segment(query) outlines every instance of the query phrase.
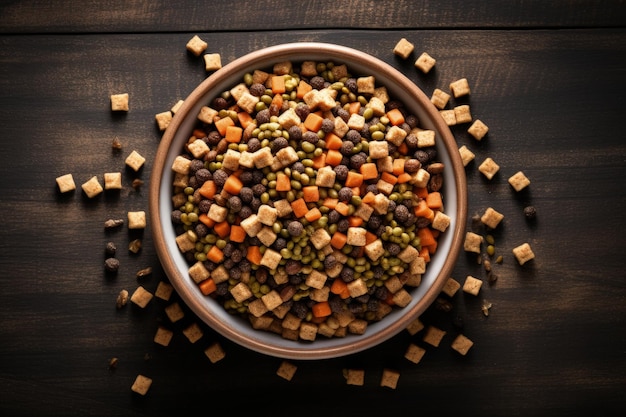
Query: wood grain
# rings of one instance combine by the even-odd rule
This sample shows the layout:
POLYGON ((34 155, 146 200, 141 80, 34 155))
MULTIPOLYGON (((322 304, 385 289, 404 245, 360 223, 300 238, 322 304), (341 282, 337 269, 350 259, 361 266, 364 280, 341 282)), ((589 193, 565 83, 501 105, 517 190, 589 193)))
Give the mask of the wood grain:
MULTIPOLYGON (((285 30, 271 31, 262 11, 249 29, 239 32, 251 18, 243 12, 227 29, 197 31, 228 62, 259 47, 297 40, 336 42, 375 55, 403 71, 429 94, 463 75, 472 83, 471 112, 490 126, 488 137, 477 143, 460 125, 452 129, 459 143, 472 147, 477 159, 467 167, 470 213, 482 213, 489 205, 506 214, 504 223, 494 233, 497 251, 505 257, 495 285, 484 285, 478 298, 459 292, 453 298, 453 311, 445 313, 432 307, 422 319, 448 331, 439 349, 424 344, 421 334, 402 333, 374 349, 342 358, 298 363, 298 373, 290 383, 274 375, 280 360, 244 350, 203 326, 204 336, 197 344, 188 343, 181 330, 198 319, 188 310, 182 323, 169 323, 163 309, 173 301, 154 299, 144 310, 132 305, 116 311, 115 298, 122 287, 132 291, 140 284, 152 292, 165 277, 152 246, 151 230, 144 230, 141 254, 129 254, 125 247, 134 236, 124 228, 106 233, 102 222, 148 206, 147 187, 134 191, 130 185, 135 176, 147 181, 160 135, 153 117, 187 95, 206 75, 201 60, 188 54, 184 47, 194 28, 204 28, 205 9, 191 2, 165 11, 165 3, 128 2, 124 13, 107 13, 117 3, 87 3, 76 15, 59 5, 48 24, 34 7, 52 7, 35 2, 3 4, 0 43, 0 124, 0 217, 5 221, 0 231, 0 409, 1 415, 176 415, 200 409, 212 412, 279 414, 285 409, 303 416, 320 414, 311 401, 339 414, 404 412, 470 415, 616 415, 624 408, 626 288, 623 269, 626 156, 622 108, 626 71, 625 28, 593 28, 618 24, 614 13, 623 2, 604 3, 589 13, 568 6, 560 18, 546 5, 525 12, 517 21, 509 13, 497 27, 586 26, 559 30, 455 30, 453 26, 486 27, 486 9, 477 4, 462 22, 454 20, 462 11, 421 2, 437 18, 428 24, 449 27, 445 30, 423 30, 421 20, 411 22, 401 11, 409 12, 409 3, 398 2, 398 9, 375 25, 390 24, 412 30, 364 30, 375 26, 373 13, 357 14, 345 25, 359 30, 332 29, 340 20, 321 10, 290 11, 279 21, 285 30), (79 192, 60 196, 53 179, 71 171, 78 184, 109 171, 122 171, 124 190, 89 200, 79 192), (435 71, 425 76, 390 52, 401 35, 416 43, 416 53, 427 51, 438 60, 435 71), (107 277, 103 270, 105 242, 116 241, 122 266, 116 277, 107 277), (512 259, 511 248, 529 241, 538 257, 522 268, 512 259), (109 94, 129 91, 131 111, 124 115, 110 114, 109 94), (132 394, 129 388, 138 373, 153 377, 154 383, 145 399, 132 394), (346 386, 341 371, 352 366, 367 370, 364 387, 346 386), (476 343, 468 355, 462 358, 448 346, 460 331, 476 343), (515 194, 505 180, 520 169, 533 181, 527 191, 515 194), (124 168, 124 159, 134 148, 147 158, 147 164, 138 175, 124 168), (502 166, 494 180, 486 181, 476 168, 489 155, 502 166), (225 360, 211 365, 202 351, 216 340, 228 351, 225 360), (384 368, 399 369, 401 376, 396 391, 378 386, 384 368), (421 344, 428 352, 417 366, 402 357, 409 343, 421 344), (167 349, 151 341, 159 324, 176 331, 167 349), (308 27, 293 30, 293 13, 314 13, 308 27), (538 207, 537 221, 527 222, 521 210, 530 203, 538 207), (137 281, 135 272, 146 266, 154 267, 153 275, 137 281), (125 146, 119 154, 112 151, 110 143, 117 135, 125 146), (480 310, 484 300, 493 304, 488 318, 480 310), (245 400, 230 403, 220 399, 234 393, 245 400), (119 357, 117 370, 107 369, 111 357, 119 357)), ((461 283, 469 274, 486 280, 486 274, 473 255, 462 253, 452 276, 461 283)))

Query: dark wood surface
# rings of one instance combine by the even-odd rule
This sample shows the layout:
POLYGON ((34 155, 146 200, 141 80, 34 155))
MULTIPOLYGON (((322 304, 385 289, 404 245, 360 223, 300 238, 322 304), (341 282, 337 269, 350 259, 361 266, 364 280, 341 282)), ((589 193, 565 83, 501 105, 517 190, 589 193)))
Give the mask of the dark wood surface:
MULTIPOLYGON (((0 4, 0 219, 0 414, 67 416, 180 415, 198 410, 204 414, 308 415, 438 415, 524 416, 621 415, 626 405, 626 279, 624 260, 626 220, 626 138, 624 134, 624 99, 626 95, 626 7, 623 1, 498 2, 494 1, 307 2, 295 3, 235 1, 218 3, 145 1, 5 1, 0 4), (402 333, 370 351, 323 361, 294 361, 299 370, 290 382, 275 375, 281 360, 245 350, 204 327, 204 338, 191 345, 180 330, 197 319, 187 310, 183 323, 169 324, 163 308, 171 302, 155 299, 145 308, 114 308, 118 291, 143 285, 150 291, 167 278, 159 265, 149 228, 142 233, 143 249, 136 256, 125 249, 133 235, 123 229, 105 233, 104 220, 126 216, 126 211, 148 209, 147 186, 135 191, 130 185, 135 176, 148 181, 160 135, 153 117, 187 96, 206 75, 201 59, 188 54, 184 44, 197 33, 225 63, 261 47, 292 41, 332 42, 361 49, 399 68, 428 94, 463 76, 471 82, 471 113, 490 127, 488 137, 477 143, 462 126, 453 128, 456 139, 476 152, 476 160, 467 167, 470 215, 492 207, 506 215, 495 234, 497 251, 504 256, 496 285, 485 285, 477 297, 458 292, 453 298, 451 313, 431 308, 422 319, 448 331, 438 349, 424 344, 421 334, 402 333), (124 190, 89 200, 79 191, 63 196, 56 189, 55 177, 71 172, 78 184, 109 171, 122 171, 124 190), (393 45, 403 36, 415 44, 415 54, 426 51, 438 60, 434 71, 426 75, 392 54, 393 45), (103 267, 105 245, 109 240, 118 244, 121 267, 117 278, 106 277, 103 267), (520 268, 510 250, 524 241, 531 244, 537 258, 520 268), (110 112, 109 95, 120 92, 130 93, 130 112, 121 115, 110 112), (453 337, 460 331, 476 343, 465 358, 449 348, 453 337), (146 166, 137 175, 124 168, 124 158, 134 149, 147 158, 146 166), (520 169, 532 180, 525 193, 513 193, 506 179, 520 169), (489 155, 501 166, 499 175, 487 182, 476 168, 489 155), (347 386, 341 371, 354 366, 366 370, 364 386, 347 386), (144 398, 129 390, 138 373, 154 378, 152 387, 144 398), (214 340, 223 344, 227 358, 213 365, 202 352, 214 340), (410 342, 428 350, 419 365, 409 362, 402 355, 410 342), (396 390, 380 386, 380 377, 386 367, 401 372, 396 390), (169 347, 152 342, 158 324, 176 332, 169 347), (538 209, 536 221, 526 221, 521 210, 530 203, 538 209), (125 147, 118 154, 112 151, 111 142, 117 135, 125 147), (134 273, 150 265, 154 274, 138 280, 134 273), (480 310, 485 299, 493 304, 488 318, 480 310), (112 357, 120 358, 116 370, 107 367, 112 357), (454 324, 459 316, 464 322, 461 330, 454 324)), ((452 277, 462 282, 468 274, 487 279, 474 257, 461 253, 452 277)))

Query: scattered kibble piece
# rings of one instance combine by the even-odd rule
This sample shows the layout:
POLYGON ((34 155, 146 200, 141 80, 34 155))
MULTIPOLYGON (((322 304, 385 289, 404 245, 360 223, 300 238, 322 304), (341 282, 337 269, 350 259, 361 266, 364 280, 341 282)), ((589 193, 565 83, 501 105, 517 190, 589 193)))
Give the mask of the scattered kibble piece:
POLYGON ((93 198, 103 192, 103 188, 98 179, 97 176, 92 176, 89 180, 82 184, 81 188, 84 191, 88 198, 93 198))
POLYGON ((459 334, 454 340, 451 346, 454 350, 461 354, 465 356, 473 345, 474 344, 470 339, 465 336, 461 334, 459 334))
POLYGON ((478 169, 487 179, 491 180, 499 170, 499 166, 491 157, 487 157, 480 165, 478 169))
POLYGON ((144 184, 144 181, 140 179, 133 179, 132 184, 133 189, 137 190, 138 189, 144 184))
POLYGON ((343 375, 348 385, 353 385, 360 386, 364 385, 365 370, 361 369, 354 369, 350 368, 343 370, 343 375))
POLYGON ((105 247, 105 253, 110 257, 116 256, 115 255, 117 250, 117 247, 114 242, 108 242, 105 247))
POLYGON ((218 70, 218 69, 222 68, 221 59, 221 57, 219 53, 213 53, 204 55, 205 69, 207 72, 212 71, 218 70))
POLYGON ((423 52, 417 59, 414 64, 415 67, 419 69, 424 73, 428 73, 435 65, 436 64, 436 60, 427 53, 423 52))
POLYGON ((105 269, 107 272, 116 273, 119 269, 120 264, 118 259, 111 257, 106 259, 104 265, 105 269))
POLYGON ((142 229, 146 227, 146 215, 145 211, 129 211, 127 215, 128 217, 128 229, 142 229))
POLYGON ((470 110, 470 106, 466 104, 462 105, 461 105, 454 107, 453 112, 454 110, 455 120, 456 124, 468 123, 472 121, 471 111, 470 110))
MULTIPOLYGON (((492 229, 495 229, 505 216, 503 214, 490 207, 489 206, 481 217, 481 222, 492 229)), ((495 242, 487 240, 489 244, 493 244, 495 242)))
POLYGON ((136 277, 138 278, 142 278, 147 276, 151 274, 152 273, 152 269, 151 267, 147 267, 140 270, 136 273, 136 277))
POLYGON ((184 317, 184 312, 180 305, 176 302, 173 303, 165 307, 165 312, 171 322, 174 323, 178 321, 184 317))
POLYGON ((438 88, 435 88, 431 96, 431 101, 438 109, 442 110, 446 107, 448 103, 451 95, 438 88))
POLYGON ((385 368, 381 377, 380 386, 387 387, 392 389, 396 389, 400 375, 400 373, 396 370, 385 368))
POLYGON ((143 287, 139 286, 132 295, 130 299, 133 303, 142 308, 146 307, 153 297, 153 295, 143 287))
POLYGON ((472 295, 477 296, 480 291, 483 281, 470 275, 468 275, 463 286, 463 290, 464 292, 472 295))
POLYGON ((282 361, 276 373, 277 375, 286 380, 291 381, 297 370, 297 366, 294 364, 290 362, 285 360, 286 361, 282 361))
POLYGON ((406 328, 406 330, 410 333, 408 334, 414 335, 416 334, 424 328, 424 324, 422 322, 419 318, 417 318, 410 322, 406 328))
POLYGON ((200 38, 198 35, 194 35, 188 42, 186 45, 186 49, 194 55, 198 57, 207 49, 208 43, 200 38))
POLYGON ((146 159, 140 154, 135 150, 133 150, 127 157, 124 163, 136 172, 144 165, 146 159))
POLYGON ((70 174, 66 174, 58 177, 56 179, 57 184, 61 193, 65 193, 77 189, 74 181, 73 176, 70 172, 70 174))
POLYGON ((119 309, 123 308, 128 302, 129 298, 129 294, 127 290, 123 289, 119 292, 119 293, 116 300, 116 307, 119 309))
POLYGON ((453 109, 449 109, 445 110, 440 110, 439 112, 444 121, 448 126, 452 126, 456 125, 456 117, 455 113, 453 109))
POLYGON ((118 227, 124 224, 124 220, 122 219, 107 219, 104 223, 104 227, 105 229, 109 229, 113 228, 118 227))
POLYGON ((114 357, 109 360, 109 368, 110 370, 114 370, 116 369, 119 362, 119 359, 116 357, 114 357))
POLYGON ((468 252, 479 253, 481 252, 481 245, 484 239, 483 237, 473 232, 466 232, 466 236, 464 242, 464 250, 468 252))
POLYGON ((466 78, 462 78, 450 83, 450 90, 455 98, 471 94, 470 93, 470 89, 468 81, 466 78))
POLYGON ((162 112, 155 115, 155 119, 159 128, 160 131, 165 131, 169 125, 173 117, 173 116, 172 112, 168 110, 169 111, 162 112))
POLYGON ((183 105, 184 101, 182 100, 178 100, 170 110, 172 114, 175 114, 180 108, 183 105))
POLYGON ((462 145, 459 149, 459 151, 463 165, 466 166, 473 160, 475 159, 475 154, 471 151, 467 147, 466 145, 462 145))
POLYGON ((225 358, 225 352, 222 347, 218 342, 215 342, 210 345, 204 350, 205 355, 207 356, 212 363, 215 363, 225 358))
POLYGON ((159 326, 153 340, 156 343, 163 346, 168 346, 173 336, 173 332, 170 330, 162 326, 159 326))
POLYGON ((142 244, 142 243, 141 239, 132 239, 134 240, 130 241, 128 247, 129 251, 136 254, 137 253, 141 250, 142 244))
POLYGON ((443 330, 431 325, 430 324, 427 328, 425 333, 423 337, 423 341, 434 347, 438 347, 441 341, 447 332, 443 330))
POLYGON ((481 310, 485 316, 489 316, 489 311, 491 308, 493 303, 486 301, 485 300, 481 306, 481 310))
POLYGON ((200 327, 197 323, 192 323, 184 329, 183 328, 183 333, 191 343, 194 343, 201 339, 203 335, 203 333, 200 327))
POLYGON ((104 173, 104 189, 106 190, 117 189, 121 189, 122 187, 122 176, 120 172, 112 172, 110 173, 104 173))
POLYGON ((122 149, 122 144, 119 138, 117 137, 115 137, 112 142, 111 145, 112 149, 117 151, 122 149))
POLYGON ((111 104, 111 111, 129 111, 129 93, 122 93, 120 94, 113 94, 110 96, 111 104))
POLYGON ((509 184, 518 192, 520 191, 529 185, 530 185, 530 181, 525 175, 522 171, 519 171, 516 173, 508 179, 509 184))
POLYGON ((163 300, 167 301, 170 299, 173 292, 173 286, 170 284, 163 281, 161 281, 157 286, 155 293, 155 296, 163 300))
POLYGON ((453 297, 460 288, 460 285, 458 281, 451 277, 450 276, 444 285, 445 286, 441 289, 443 293, 450 297, 453 297))
POLYGON ((529 244, 530 243, 523 243, 512 250, 513 253, 519 264, 522 265, 531 260, 535 258, 535 256, 529 244))
POLYGON ((526 206, 523 211, 526 218, 529 219, 534 219, 536 216, 537 212, 535 207, 531 205, 532 206, 526 206))
POLYGON ((398 56, 399 56, 403 59, 407 59, 414 49, 414 44, 409 41, 405 38, 403 38, 398 41, 393 50, 393 53, 398 56))
POLYGON ((420 362, 426 351, 425 349, 413 343, 410 343, 405 353, 404 357, 408 360, 416 364, 420 362))
POLYGON ((141 395, 145 395, 148 391, 151 386, 152 382, 153 382, 151 378, 142 375, 138 375, 135 380, 131 387, 132 391, 141 395))
POLYGON ((483 137, 487 134, 489 129, 488 128, 480 119, 476 119, 468 129, 468 133, 470 133, 477 141, 481 141, 483 137))

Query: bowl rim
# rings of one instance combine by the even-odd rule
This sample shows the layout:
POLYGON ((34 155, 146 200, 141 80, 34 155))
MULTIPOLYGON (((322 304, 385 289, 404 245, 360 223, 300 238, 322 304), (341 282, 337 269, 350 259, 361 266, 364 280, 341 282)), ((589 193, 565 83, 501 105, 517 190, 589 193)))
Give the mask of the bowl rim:
POLYGON ((149 220, 156 252, 166 275, 179 296, 194 313, 211 328, 228 339, 251 350, 271 356, 289 359, 324 359, 352 354, 375 346, 391 338, 407 327, 410 322, 424 312, 434 301, 444 286, 454 267, 462 245, 467 215, 467 190, 465 172, 454 136, 436 108, 421 89, 401 72, 382 60, 362 51, 341 45, 318 42, 293 42, 274 45, 253 51, 234 60, 208 76, 188 95, 163 134, 156 153, 149 185, 149 220), (357 66, 372 69, 379 73, 384 73, 408 93, 426 114, 436 133, 438 146, 442 145, 452 166, 451 170, 455 185, 455 204, 451 227, 446 232, 451 242, 445 259, 432 284, 421 298, 408 310, 402 309, 402 314, 390 326, 381 328, 371 338, 364 335, 351 335, 345 338, 334 338, 339 342, 327 344, 315 342, 309 343, 300 342, 291 346, 285 346, 289 341, 275 334, 280 343, 274 344, 254 335, 263 331, 254 329, 248 324, 251 334, 242 334, 227 323, 216 318, 205 309, 199 299, 202 295, 198 289, 184 283, 188 278, 177 267, 171 256, 162 228, 165 215, 161 216, 162 205, 159 196, 161 192, 164 172, 171 167, 165 165, 175 135, 183 122, 191 117, 195 120, 197 114, 191 113, 201 99, 231 74, 237 72, 241 79, 243 67, 254 68, 267 67, 273 63, 289 60, 304 61, 294 55, 307 53, 313 56, 325 56, 327 60, 344 61, 349 67, 355 67, 350 62, 358 62, 357 66))

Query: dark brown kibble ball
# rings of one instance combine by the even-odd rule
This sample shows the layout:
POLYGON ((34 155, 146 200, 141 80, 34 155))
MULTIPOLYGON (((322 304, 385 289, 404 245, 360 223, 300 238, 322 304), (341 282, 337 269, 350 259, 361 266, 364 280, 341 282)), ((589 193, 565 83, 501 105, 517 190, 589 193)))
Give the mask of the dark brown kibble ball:
POLYGON ((531 205, 524 208, 524 214, 527 219, 534 219, 536 216, 536 209, 535 207, 531 205))
POLYGON ((118 259, 112 257, 105 259, 105 269, 106 271, 114 273, 118 271, 120 266, 119 261, 118 259))

